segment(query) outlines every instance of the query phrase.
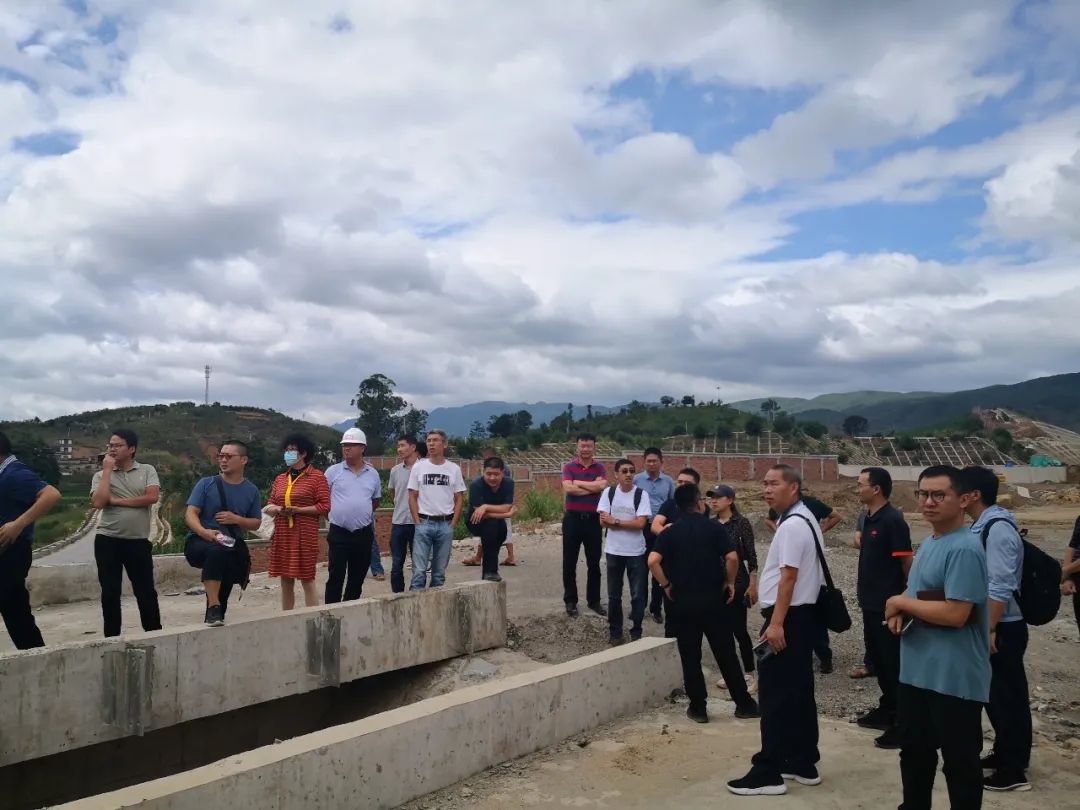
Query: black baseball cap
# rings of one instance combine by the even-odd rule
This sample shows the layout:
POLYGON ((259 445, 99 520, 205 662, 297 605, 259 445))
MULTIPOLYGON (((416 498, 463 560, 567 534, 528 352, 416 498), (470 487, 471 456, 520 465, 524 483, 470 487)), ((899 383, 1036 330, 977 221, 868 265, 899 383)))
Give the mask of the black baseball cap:
POLYGON ((730 498, 734 500, 736 495, 734 489, 727 485, 719 484, 706 492, 706 497, 712 498, 725 497, 730 498))

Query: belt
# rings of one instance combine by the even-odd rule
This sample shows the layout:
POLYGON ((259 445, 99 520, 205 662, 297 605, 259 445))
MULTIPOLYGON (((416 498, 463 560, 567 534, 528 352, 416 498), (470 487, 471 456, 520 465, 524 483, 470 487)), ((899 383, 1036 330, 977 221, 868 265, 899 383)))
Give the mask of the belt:
POLYGON ((574 510, 566 510, 564 514, 567 516, 575 517, 579 519, 586 519, 599 520, 599 513, 594 511, 574 510))
POLYGON ((436 516, 421 514, 418 516, 423 520, 431 522, 450 522, 454 519, 452 515, 444 515, 436 516))

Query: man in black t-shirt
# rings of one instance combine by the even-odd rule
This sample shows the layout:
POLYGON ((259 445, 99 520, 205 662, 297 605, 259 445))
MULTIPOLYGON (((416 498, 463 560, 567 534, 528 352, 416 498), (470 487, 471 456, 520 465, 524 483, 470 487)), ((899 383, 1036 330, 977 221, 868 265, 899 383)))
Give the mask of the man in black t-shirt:
POLYGON ((757 704, 749 694, 736 653, 729 612, 724 608, 734 597, 734 583, 738 560, 735 546, 723 525, 704 516, 704 501, 696 484, 684 484, 677 487, 674 500, 679 508, 678 518, 658 536, 653 550, 649 555, 649 568, 666 593, 668 613, 677 628, 677 642, 683 670, 685 690, 690 701, 687 716, 698 723, 708 722, 706 707, 707 689, 701 666, 703 636, 707 639, 736 706, 735 717, 754 718, 759 716, 757 704))
POLYGON ((897 698, 900 670, 900 636, 893 634, 885 624, 885 603, 891 597, 904 592, 913 556, 910 531, 903 514, 888 501, 892 490, 892 479, 887 471, 877 466, 862 469, 858 481, 858 498, 868 508, 860 540, 857 588, 857 598, 863 613, 864 641, 875 672, 881 693, 878 706, 857 720, 858 726, 884 731, 874 742, 877 747, 891 750, 900 748, 896 724, 897 698))
MULTIPOLYGON (((664 531, 669 528, 678 520, 680 511, 673 497, 665 501, 661 506, 650 524, 649 529, 652 534, 652 543, 664 531)), ((660 597, 658 602, 655 591, 650 602, 650 614, 656 623, 664 623, 664 615, 666 611, 667 599, 660 590, 660 597)), ((684 467, 677 475, 674 483, 676 487, 686 484, 700 485, 700 474, 694 469, 690 467, 684 467)), ((669 638, 674 637, 675 633, 669 622, 665 623, 665 636, 669 638)), ((709 507, 705 505, 705 515, 709 517, 709 507)), ((653 579, 655 588, 660 589, 657 580, 653 579)))
POLYGON ((499 550, 507 538, 507 519, 513 517, 516 512, 513 482, 505 476, 503 460, 496 456, 492 456, 484 460, 483 474, 472 481, 469 491, 469 510, 465 517, 466 525, 472 534, 481 540, 482 579, 486 581, 502 581, 498 572, 499 550))

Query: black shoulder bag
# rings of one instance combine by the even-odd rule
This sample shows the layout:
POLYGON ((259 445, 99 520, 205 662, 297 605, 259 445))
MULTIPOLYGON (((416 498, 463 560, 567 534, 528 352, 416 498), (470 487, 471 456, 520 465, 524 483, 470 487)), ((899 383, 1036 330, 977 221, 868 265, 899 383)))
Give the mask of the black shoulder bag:
POLYGON ((823 541, 818 543, 818 535, 814 528, 812 522, 804 515, 796 514, 791 516, 798 517, 808 524, 811 530, 819 563, 821 567, 825 583, 820 589, 816 607, 823 622, 828 630, 838 633, 843 633, 851 628, 852 622, 842 592, 836 588, 823 553, 822 547, 823 541))
MULTIPOLYGON (((233 548, 239 555, 236 566, 237 582, 243 592, 249 584, 251 564, 250 555, 244 537, 244 530, 232 525, 222 527, 224 531, 236 541, 233 548)), ((214 479, 221 503, 223 511, 230 511, 227 501, 226 492, 221 475, 216 475, 214 479)))

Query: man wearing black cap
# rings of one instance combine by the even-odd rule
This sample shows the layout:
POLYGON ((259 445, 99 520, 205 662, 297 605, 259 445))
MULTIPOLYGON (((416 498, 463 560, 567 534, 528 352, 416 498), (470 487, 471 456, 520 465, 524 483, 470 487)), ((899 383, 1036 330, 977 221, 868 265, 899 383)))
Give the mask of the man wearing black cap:
POLYGON ((707 690, 701 664, 703 636, 707 639, 736 706, 735 716, 741 718, 759 717, 757 704, 749 694, 735 651, 729 613, 725 608, 734 597, 734 584, 738 558, 735 547, 723 526, 705 517, 703 499, 697 484, 683 484, 676 489, 674 500, 679 509, 679 519, 658 536, 653 550, 649 555, 649 566, 653 575, 660 583, 668 600, 669 613, 675 621, 677 642, 683 669, 685 691, 690 701, 687 716, 698 723, 709 722, 706 707, 707 690))

